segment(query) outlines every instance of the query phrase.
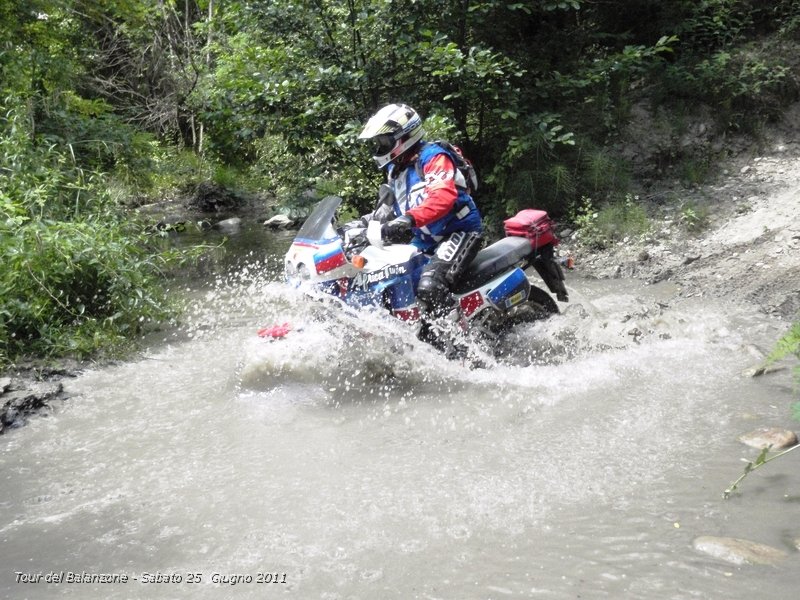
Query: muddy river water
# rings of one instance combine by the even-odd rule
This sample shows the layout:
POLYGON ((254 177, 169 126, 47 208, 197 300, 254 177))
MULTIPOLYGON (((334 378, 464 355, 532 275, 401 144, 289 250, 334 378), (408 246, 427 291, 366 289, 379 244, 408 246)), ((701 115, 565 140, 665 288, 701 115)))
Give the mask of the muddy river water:
MULTIPOLYGON (((738 435, 764 425, 792 426, 788 407, 796 398, 788 370, 752 380, 741 373, 757 361, 753 348, 769 349, 786 325, 716 302, 671 304, 672 289, 633 282, 586 280, 577 269, 568 280, 572 301, 551 321, 522 327, 506 343, 502 357, 475 371, 449 362, 417 342, 405 326, 371 315, 347 316, 286 287, 254 256, 252 264, 235 266, 186 292, 192 302, 180 331, 155 335, 140 359, 84 372, 65 384, 72 398, 50 415, 0 437, 0 598, 190 598, 573 599, 794 598, 800 588, 800 558, 789 542, 800 535, 800 479, 794 454, 774 462, 745 479, 741 493, 726 501, 720 495, 758 452, 737 442, 738 435), (746 538, 786 550, 788 557, 774 566, 732 565, 696 552, 692 541, 702 534, 746 538), (260 326, 284 323, 293 329, 285 339, 268 341, 255 335, 260 326)), ((286 235, 273 238, 270 252, 278 258, 290 240, 286 235)))

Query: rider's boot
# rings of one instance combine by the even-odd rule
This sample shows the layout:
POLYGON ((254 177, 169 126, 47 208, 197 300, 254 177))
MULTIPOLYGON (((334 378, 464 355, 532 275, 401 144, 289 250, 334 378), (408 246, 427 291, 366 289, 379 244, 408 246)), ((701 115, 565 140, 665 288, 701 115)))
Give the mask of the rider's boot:
POLYGON ((472 368, 481 368, 486 365, 475 355, 468 343, 467 334, 468 326, 460 306, 456 305, 445 314, 430 318, 423 317, 418 334, 419 339, 428 343, 444 354, 448 360, 459 361, 463 362, 472 368))

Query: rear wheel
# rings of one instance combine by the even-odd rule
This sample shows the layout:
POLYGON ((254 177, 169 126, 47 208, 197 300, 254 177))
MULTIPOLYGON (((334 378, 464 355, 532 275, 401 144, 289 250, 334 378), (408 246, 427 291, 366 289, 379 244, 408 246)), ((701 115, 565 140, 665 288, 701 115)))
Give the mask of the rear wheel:
POLYGON ((554 314, 558 314, 559 310, 555 300, 545 291, 531 284, 529 295, 527 300, 504 313, 494 310, 488 314, 481 324, 480 328, 485 337, 492 337, 496 338, 506 333, 519 324, 528 323, 547 318, 554 314))
POLYGON ((512 309, 507 315, 505 322, 510 326, 522 323, 526 323, 547 318, 554 314, 558 314, 559 310, 556 302, 548 293, 537 287, 532 285, 530 291, 529 296, 526 302, 512 309))
POLYGON ((516 323, 527 323, 541 319, 545 319, 550 316, 558 314, 558 305, 551 295, 546 292, 542 289, 532 285, 530 294, 528 294, 528 300, 520 308, 520 315, 512 314, 511 317, 517 319, 516 323))

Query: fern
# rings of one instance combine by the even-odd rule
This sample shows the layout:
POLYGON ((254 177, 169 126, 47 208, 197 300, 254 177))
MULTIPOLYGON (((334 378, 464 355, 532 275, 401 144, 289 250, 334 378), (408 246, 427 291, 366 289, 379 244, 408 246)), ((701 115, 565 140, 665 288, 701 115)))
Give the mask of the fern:
POLYGON ((552 166, 549 170, 549 177, 552 183, 556 197, 570 196, 575 193, 576 188, 574 179, 568 167, 560 163, 552 166))
MULTIPOLYGON (((800 321, 794 323, 787 333, 779 339, 771 353, 766 357, 766 364, 770 365, 791 355, 793 355, 800 361, 800 321)), ((792 406, 793 412, 793 417, 800 422, 800 401, 792 406)), ((800 387, 800 362, 794 367, 795 378, 800 387)))
POLYGON ((774 348, 767 358, 768 364, 771 364, 792 354, 796 355, 800 360, 800 321, 797 321, 783 337, 779 339, 774 348))

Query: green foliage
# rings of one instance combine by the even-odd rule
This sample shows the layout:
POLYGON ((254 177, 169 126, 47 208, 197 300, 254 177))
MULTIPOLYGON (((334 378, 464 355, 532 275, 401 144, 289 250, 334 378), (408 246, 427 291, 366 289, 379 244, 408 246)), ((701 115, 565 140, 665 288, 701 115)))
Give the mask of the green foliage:
POLYGON ((149 174, 149 180, 142 190, 148 192, 158 191, 163 192, 214 179, 214 165, 211 160, 190 150, 160 145, 152 155, 153 167, 149 174))
POLYGON ((167 315, 167 306, 152 280, 165 265, 161 256, 148 252, 139 237, 107 213, 92 219, 68 222, 49 222, 38 219, 3 236, 0 252, 4 267, 0 282, 0 347, 11 358, 20 354, 85 356, 99 349, 114 349, 167 315))
POLYGON ((620 201, 614 201, 603 203, 598 208, 590 198, 584 197, 581 203, 572 214, 572 220, 578 228, 578 237, 581 243, 589 247, 604 248, 627 237, 642 235, 650 229, 651 223, 643 207, 638 202, 638 198, 628 194, 620 201))
POLYGON ((769 361, 777 361, 792 355, 796 356, 800 360, 800 323, 795 323, 790 329, 778 342, 774 350, 769 354, 769 361))
MULTIPOLYGON (((150 246, 142 235, 142 227, 120 217, 108 204, 97 174, 74 168, 52 147, 44 149, 33 146, 25 154, 26 169, 17 170, 13 185, 0 186, 0 256, 4 268, 0 274, 0 352, 7 360, 23 354, 85 356, 97 350, 119 348, 123 342, 164 317, 168 312, 168 306, 159 291, 158 279, 169 258, 150 246)), ((0 159, 6 137, 0 129, 0 159)))
POLYGON ((715 49, 728 46, 740 40, 753 25, 752 7, 749 2, 738 0, 705 0, 697 3, 693 12, 681 25, 679 30, 682 35, 687 37, 694 48, 701 49, 715 49))
POLYGON ((708 208, 692 203, 685 203, 681 209, 680 214, 679 221, 689 232, 696 233, 700 232, 708 227, 709 219, 708 208))
POLYGON ((222 157, 235 155, 251 162, 264 160, 264 146, 277 145, 295 160, 289 172, 282 169, 277 188, 298 190, 313 181, 339 180, 326 171, 350 173, 344 186, 349 202, 365 206, 377 181, 364 148, 354 140, 361 125, 382 103, 404 100, 426 116, 432 137, 447 137, 462 145, 484 176, 487 189, 503 205, 523 206, 540 198, 562 212, 582 179, 583 165, 578 154, 563 150, 575 145, 574 124, 584 125, 601 138, 624 115, 630 102, 625 97, 629 82, 643 75, 677 40, 663 35, 652 43, 605 48, 594 45, 582 27, 561 19, 561 14, 589 7, 581 2, 495 3, 469 4, 466 13, 461 2, 440 3, 430 0, 401 4, 364 0, 344 4, 323 2, 307 4, 301 11, 292 0, 281 0, 258 10, 244 2, 220 10, 213 50, 215 67, 193 95, 212 134, 211 148, 222 157), (548 44, 572 45, 583 43, 593 50, 584 56, 567 53, 544 56, 536 47, 548 44), (532 198, 524 183, 526 179, 544 182, 546 189, 532 198), (566 117, 561 111, 566 101, 582 107, 566 117), (556 27, 536 30, 543 19, 556 27))
MULTIPOLYGON (((778 340, 775 347, 767 358, 767 365, 788 357, 793 356, 800 361, 800 321, 793 324, 789 331, 778 340)), ((800 363, 793 368, 800 384, 800 363)))
POLYGON ((707 180, 712 166, 712 159, 709 155, 703 156, 684 156, 679 159, 676 169, 679 176, 686 184, 693 185, 700 184, 707 180))
POLYGON ((705 92, 708 100, 720 107, 729 127, 744 127, 748 121, 747 116, 757 115, 763 118, 770 118, 778 115, 783 104, 797 92, 797 81, 792 79, 789 67, 783 64, 779 56, 770 56, 755 49, 753 51, 741 50, 731 53, 720 51, 705 60, 700 61, 694 68, 690 79, 684 79, 705 92))
MULTIPOLYGON (((499 220, 524 208, 537 207, 559 214, 577 190, 576 176, 571 163, 570 152, 575 144, 573 132, 565 132, 559 115, 552 113, 530 115, 525 121, 526 125, 511 136, 495 167, 484 179, 502 201, 498 202, 487 211, 490 219, 499 220)), ((517 121, 521 118, 514 113, 506 116, 511 121, 517 121)))
POLYGON ((169 314, 169 307, 160 291, 159 280, 172 255, 163 253, 141 234, 142 227, 119 214, 107 189, 107 173, 132 186, 149 171, 156 138, 126 123, 106 100, 80 92, 85 74, 77 55, 79 23, 65 13, 60 2, 36 2, 32 4, 15 1, 0 8, 4 26, 0 31, 0 264, 0 364, 25 355, 48 356, 62 355, 85 356, 100 350, 113 351, 169 314))
POLYGON ((658 83, 659 89, 665 100, 692 103, 699 102, 713 106, 720 125, 726 129, 741 129, 752 131, 760 122, 777 117, 784 106, 800 96, 800 79, 787 58, 797 56, 798 46, 790 34, 765 38, 754 33, 778 29, 782 23, 791 23, 800 18, 800 7, 794 2, 761 3, 742 0, 707 0, 696 4, 694 10, 676 27, 684 47, 677 60, 666 66, 658 83))
POLYGON ((754 461, 748 461, 741 476, 728 487, 722 494, 723 499, 729 499, 733 493, 737 490, 740 483, 752 472, 772 461, 800 448, 800 444, 789 448, 775 455, 769 456, 770 446, 763 448, 754 461))
POLYGON ((626 190, 629 182, 629 175, 625 164, 605 148, 589 147, 585 152, 582 189, 586 190, 594 196, 609 196, 626 190))
POLYGON ((626 45, 619 49, 601 47, 581 58, 568 73, 554 72, 552 87, 563 100, 570 100, 575 114, 571 116, 582 130, 600 140, 606 135, 617 130, 627 119, 633 98, 632 89, 664 63, 666 57, 671 56, 678 41, 676 36, 662 36, 651 45, 626 45))
POLYGON ((423 14, 442 14, 441 3, 425 2, 398 5, 381 2, 314 3, 299 11, 291 1, 281 1, 257 12, 246 4, 236 5, 221 14, 220 26, 230 34, 218 37, 214 49, 216 57, 214 72, 197 92, 205 107, 204 117, 212 133, 212 150, 221 155, 236 154, 249 161, 263 159, 265 147, 280 146, 274 157, 283 162, 282 151, 297 159, 288 171, 283 170, 278 187, 297 190, 314 181, 337 179, 331 172, 350 171, 347 179, 360 182, 365 187, 347 198, 352 202, 366 203, 378 178, 364 146, 356 142, 356 134, 369 114, 388 101, 407 101, 426 115, 433 135, 447 130, 468 138, 466 116, 453 109, 480 101, 482 92, 498 98, 506 87, 514 65, 491 49, 457 43, 433 18, 425 19, 423 14))

